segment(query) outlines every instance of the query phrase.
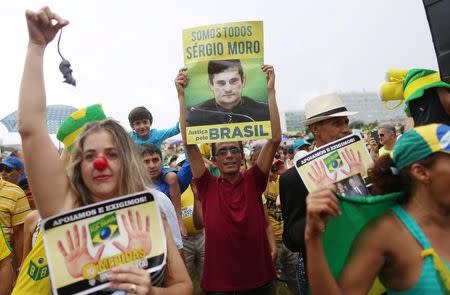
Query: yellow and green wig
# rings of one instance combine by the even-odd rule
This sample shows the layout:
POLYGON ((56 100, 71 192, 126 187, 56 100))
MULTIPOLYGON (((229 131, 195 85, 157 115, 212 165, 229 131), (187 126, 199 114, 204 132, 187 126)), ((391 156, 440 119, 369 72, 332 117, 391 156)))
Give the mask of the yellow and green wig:
POLYGON ((450 88, 450 84, 447 83, 441 80, 439 73, 435 71, 426 69, 412 69, 408 70, 400 69, 390 69, 386 75, 386 82, 381 85, 380 94, 382 100, 388 109, 393 109, 399 106, 404 102, 404 112, 410 117, 411 115, 409 107, 409 102, 416 99, 420 98, 424 95, 424 91, 431 88, 440 87, 450 88), (389 101, 398 101, 399 103, 393 107, 388 107, 387 102, 389 101))
POLYGON ((73 148, 75 142, 78 137, 87 123, 97 121, 105 120, 106 116, 104 112, 101 104, 96 104, 80 109, 71 114, 69 117, 65 119, 59 128, 56 135, 57 139, 63 143, 66 149, 70 152, 73 148))
POLYGON ((398 169, 402 169, 414 163, 423 159, 436 152, 441 152, 450 153, 450 126, 439 124, 431 124, 422 126, 409 130, 403 134, 395 144, 393 154, 393 159, 398 169))

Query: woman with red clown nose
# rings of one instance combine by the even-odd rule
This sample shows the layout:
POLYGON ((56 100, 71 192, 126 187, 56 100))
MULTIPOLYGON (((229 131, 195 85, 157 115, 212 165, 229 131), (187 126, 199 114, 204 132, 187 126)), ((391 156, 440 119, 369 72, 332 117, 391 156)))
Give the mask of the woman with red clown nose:
POLYGON ((93 162, 94 168, 97 170, 101 171, 105 170, 108 166, 108 162, 106 158, 103 156, 98 156, 93 162))
MULTIPOLYGON (((73 148, 69 165, 69 173, 66 173, 65 164, 60 159, 47 132, 45 120, 46 114, 46 102, 43 72, 43 57, 46 46, 50 43, 61 28, 68 25, 68 21, 63 19, 53 12, 47 6, 36 12, 27 11, 26 16, 29 35, 29 40, 19 99, 19 128, 25 160, 27 164, 27 173, 41 217, 47 218, 81 206, 145 190, 150 183, 139 152, 122 126, 112 119, 86 124, 73 148)), ((167 244, 167 257, 166 270, 157 282, 153 282, 146 271, 130 265, 123 265, 114 269, 109 277, 112 289, 125 291, 129 294, 189 294, 193 292, 192 283, 172 238, 164 221, 167 244)), ((39 294, 51 294, 50 288, 39 294)))

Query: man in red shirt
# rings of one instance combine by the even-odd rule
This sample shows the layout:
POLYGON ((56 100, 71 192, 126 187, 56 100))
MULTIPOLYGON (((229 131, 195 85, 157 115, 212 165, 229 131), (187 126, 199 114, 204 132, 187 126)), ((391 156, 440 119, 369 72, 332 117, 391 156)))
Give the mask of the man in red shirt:
MULTIPOLYGON (((213 176, 206 170, 201 153, 196 145, 185 145, 190 161, 198 196, 202 203, 205 231, 205 262, 202 283, 202 287, 206 294, 248 294, 269 295, 272 288, 272 281, 276 276, 266 232, 267 221, 265 217, 261 196, 266 187, 269 173, 273 159, 281 140, 281 131, 278 111, 276 103, 274 83, 275 77, 272 66, 263 66, 262 70, 266 73, 268 90, 272 137, 263 147, 257 160, 257 164, 247 171, 240 173, 240 167, 244 158, 242 142, 225 142, 212 145, 213 161, 218 168, 221 174, 218 178, 213 176)), ((180 122, 183 138, 186 144, 184 97, 184 89, 187 85, 188 80, 186 72, 182 70, 175 79, 180 105, 180 122)))

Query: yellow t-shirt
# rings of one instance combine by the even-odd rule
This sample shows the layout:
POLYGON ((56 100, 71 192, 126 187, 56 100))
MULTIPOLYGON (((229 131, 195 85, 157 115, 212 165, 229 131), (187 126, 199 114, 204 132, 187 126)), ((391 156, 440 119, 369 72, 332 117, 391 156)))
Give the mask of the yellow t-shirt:
POLYGON ((283 222, 281 209, 276 207, 276 200, 279 193, 279 177, 274 181, 268 181, 268 196, 266 196, 266 204, 268 212, 269 221, 272 225, 276 241, 281 241, 283 232, 283 222))
POLYGON ((30 252, 24 260, 20 271, 12 294, 16 295, 26 294, 34 295, 51 294, 51 287, 48 267, 43 240, 42 231, 39 230, 36 241, 30 252))
POLYGON ((2 225, 4 233, 8 242, 11 242, 10 239, 13 227, 24 223, 26 217, 30 211, 30 207, 28 201, 24 192, 21 188, 15 185, 0 178, 0 224, 2 225))
POLYGON ((388 154, 392 157, 390 158, 393 158, 393 150, 389 150, 385 149, 384 145, 383 147, 380 148, 379 151, 378 155, 381 157, 383 155, 388 154))
POLYGON ((0 226, 0 261, 4 259, 10 255, 11 254, 11 250, 9 245, 4 234, 3 233, 1 225, 0 226))
POLYGON ((193 217, 194 195, 190 185, 181 196, 181 206, 182 216, 183 222, 187 230, 187 234, 190 235, 194 235, 202 232, 204 230, 198 230, 194 227, 193 218, 193 217))

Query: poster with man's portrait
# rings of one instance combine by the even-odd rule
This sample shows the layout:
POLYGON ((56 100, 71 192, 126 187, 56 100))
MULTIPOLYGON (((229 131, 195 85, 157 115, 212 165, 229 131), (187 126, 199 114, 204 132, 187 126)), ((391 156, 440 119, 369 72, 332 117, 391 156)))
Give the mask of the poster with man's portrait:
POLYGON ((150 272, 154 272, 162 269, 166 263, 166 255, 167 251, 165 234, 159 208, 152 194, 145 191, 75 209, 56 216, 51 217, 43 221, 42 228, 48 266, 47 270, 50 274, 53 294, 87 294, 110 287, 108 276, 113 268, 125 264, 131 264, 150 272))
POLYGON ((263 41, 263 23, 259 21, 248 21, 204 26, 183 30, 184 61, 189 79, 189 83, 185 90, 186 126, 188 144, 196 143, 219 142, 270 138, 271 134, 266 75, 262 72, 264 46, 263 41))

